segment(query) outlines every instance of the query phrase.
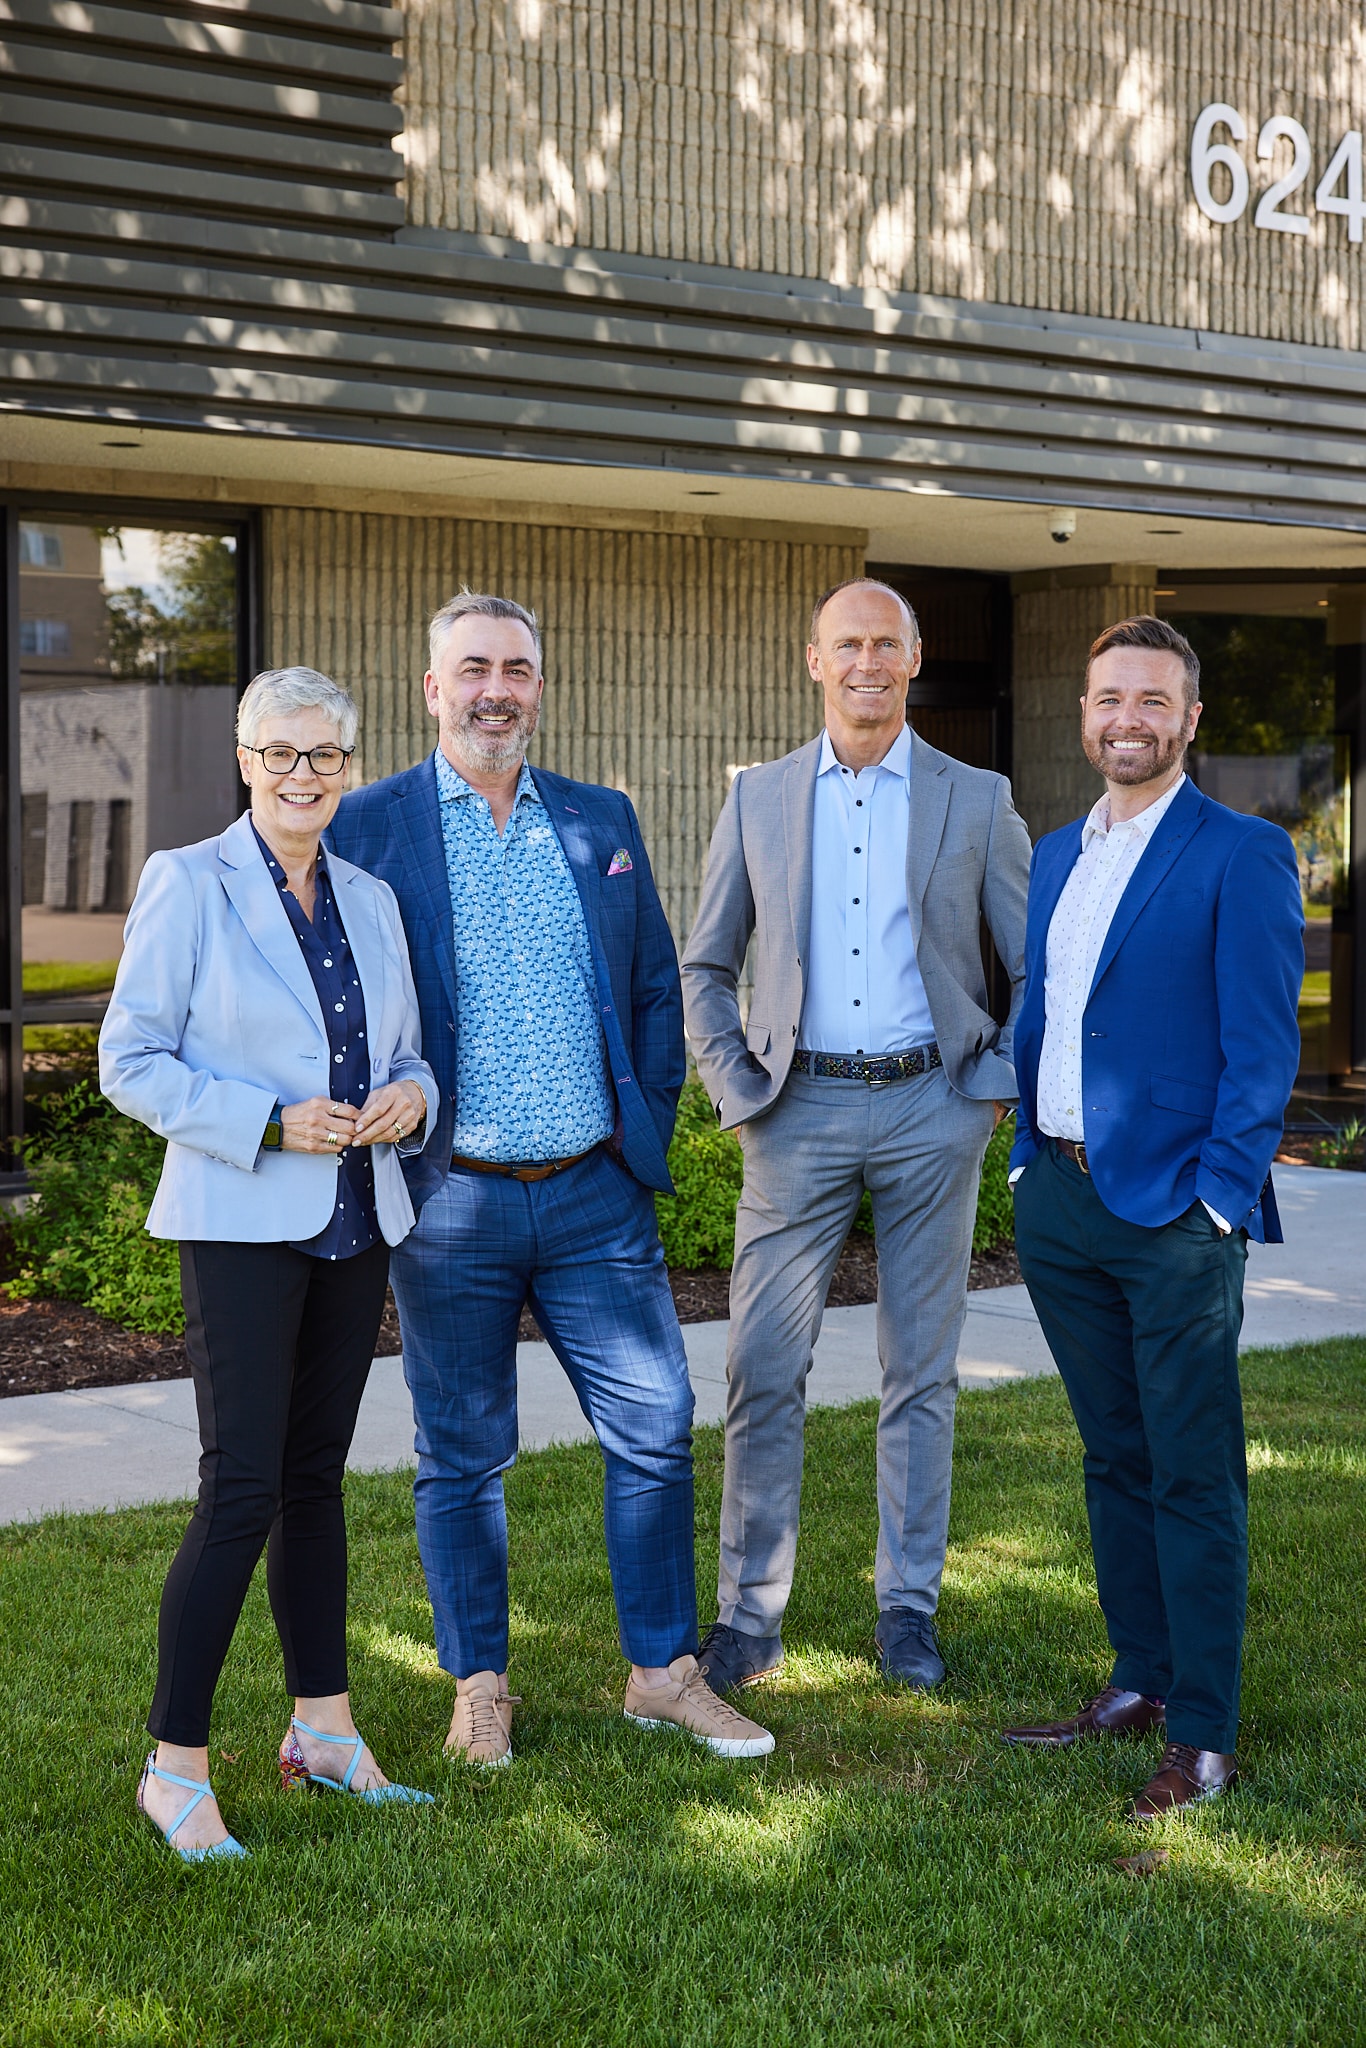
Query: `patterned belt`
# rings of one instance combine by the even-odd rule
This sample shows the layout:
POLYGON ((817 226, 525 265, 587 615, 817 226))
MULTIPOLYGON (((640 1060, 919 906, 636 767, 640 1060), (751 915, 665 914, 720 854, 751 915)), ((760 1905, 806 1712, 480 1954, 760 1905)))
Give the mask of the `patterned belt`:
POLYGON ((522 1182, 540 1182, 582 1161, 599 1148, 595 1146, 577 1155, 545 1162, 511 1163, 485 1161, 457 1154, 452 1155, 451 1168, 513 1178, 522 1182))
POLYGON ((1054 1137, 1051 1141, 1060 1152, 1078 1166, 1083 1173, 1089 1176, 1090 1172, 1085 1145, 1068 1139, 1054 1137))
POLYGON ((859 1080, 870 1086, 882 1086, 894 1081, 919 1075, 943 1065, 938 1045, 932 1042, 902 1053, 870 1058, 796 1050, 793 1056, 793 1067, 798 1071, 822 1078, 837 1078, 859 1080))

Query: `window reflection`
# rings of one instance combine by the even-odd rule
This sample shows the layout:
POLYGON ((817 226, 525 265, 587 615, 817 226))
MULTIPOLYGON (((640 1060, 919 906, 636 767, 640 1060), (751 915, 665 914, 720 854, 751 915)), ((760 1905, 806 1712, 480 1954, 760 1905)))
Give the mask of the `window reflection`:
POLYGON ((1350 1011, 1347 931, 1334 932, 1333 910, 1346 908, 1350 833, 1350 781, 1346 738, 1334 733, 1334 664, 1324 620, 1254 615, 1217 617, 1172 615, 1172 622, 1190 637, 1201 659, 1204 708, 1190 765, 1203 792, 1234 810, 1261 815, 1283 826, 1295 844, 1306 923, 1306 970, 1300 998, 1301 1080, 1336 1075, 1350 1067, 1347 1027, 1350 1011))
POLYGON ((108 992, 122 943, 122 925, 145 860, 154 850, 198 840, 226 827, 238 810, 232 731, 237 689, 238 560, 232 531, 98 525, 61 515, 36 516, 19 524, 21 837, 25 1016, 53 1019, 25 1031, 26 1068, 41 1070, 71 1037, 69 1007, 108 992))

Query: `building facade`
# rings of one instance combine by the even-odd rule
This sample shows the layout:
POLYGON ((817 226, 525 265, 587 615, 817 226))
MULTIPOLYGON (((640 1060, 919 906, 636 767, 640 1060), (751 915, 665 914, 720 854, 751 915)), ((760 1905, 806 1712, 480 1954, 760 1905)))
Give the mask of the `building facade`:
POLYGON ((1366 1058, 1365 832, 1351 828, 1366 793, 1366 356, 1363 351, 1365 41, 1347 7, 1202 0, 822 0, 117 0, 7 0, 0 29, 0 453, 7 587, 7 1129, 22 1119, 22 1022, 78 1020, 98 998, 61 992, 57 965, 113 958, 119 915, 147 850, 225 823, 237 799, 222 757, 232 692, 256 664, 309 661, 349 684, 363 704, 358 773, 385 775, 432 744, 421 692, 427 613, 462 582, 534 603, 548 636, 544 761, 628 789, 639 808, 677 935, 687 933, 711 826, 735 768, 800 743, 820 722, 801 652, 812 596, 870 564, 917 604, 927 648, 912 717, 936 744, 1008 771, 1036 835, 1090 805, 1096 784, 1078 749, 1076 699, 1089 640, 1127 611, 1165 610, 1197 638, 1210 684, 1197 773, 1213 795, 1282 819, 1299 846, 1310 926, 1304 1074, 1341 1085, 1366 1058))

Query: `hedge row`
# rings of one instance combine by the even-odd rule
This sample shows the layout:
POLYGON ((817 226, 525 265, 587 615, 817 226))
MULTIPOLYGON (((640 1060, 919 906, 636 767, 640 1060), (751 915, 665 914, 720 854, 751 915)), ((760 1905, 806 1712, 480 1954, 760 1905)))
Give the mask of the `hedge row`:
MULTIPOLYGON (((148 1237, 142 1225, 161 1169, 164 1141, 115 1110, 89 1081, 83 1081, 47 1103, 42 1133, 30 1149, 29 1167, 35 1198, 11 1224, 20 1269, 5 1289, 12 1298, 54 1297, 81 1302, 130 1330, 175 1334, 183 1329, 176 1244, 148 1237)), ((731 1267, 734 1254, 735 1213, 743 1176, 743 1154, 733 1134, 721 1131, 701 1084, 693 1076, 683 1091, 669 1162, 677 1193, 656 1200, 666 1259, 674 1268, 731 1267)), ((973 1249, 987 1250, 1012 1241, 1013 1225, 1006 1176, 1010 1123, 995 1134, 987 1151, 978 1204, 973 1249)), ((871 1210, 866 1196, 857 1225, 871 1231, 871 1210)))
MULTIPOLYGON (((672 1197, 656 1197, 659 1226, 668 1264, 685 1269, 702 1266, 731 1267, 734 1255, 735 1212, 743 1180, 743 1155, 734 1134, 720 1129, 702 1084, 693 1075, 684 1087, 668 1161, 677 1193, 672 1197)), ((1013 1118, 1000 1125, 989 1143, 983 1166, 973 1238, 974 1252, 993 1251, 1013 1242, 1013 1205, 1007 1182, 1009 1153, 1014 1131, 1013 1118)), ((871 1201, 865 1194, 854 1226, 872 1232, 871 1201)))

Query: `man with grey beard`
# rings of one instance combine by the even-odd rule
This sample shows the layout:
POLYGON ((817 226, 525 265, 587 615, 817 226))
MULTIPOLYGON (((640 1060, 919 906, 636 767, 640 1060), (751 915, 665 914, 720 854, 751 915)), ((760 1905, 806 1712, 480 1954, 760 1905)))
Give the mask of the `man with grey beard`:
POLYGON ((517 1451, 516 1355, 519 1315, 529 1300, 605 1455, 605 1532, 623 1653, 631 1664, 624 1712, 644 1727, 677 1726, 723 1758, 767 1754, 774 1738, 714 1695, 699 1667, 693 1557, 692 1392, 655 1220, 653 1190, 671 1192, 666 1157, 685 1069, 678 964, 633 808, 621 792, 571 781, 525 762, 545 686, 536 615, 506 598, 462 591, 432 618, 425 698, 440 732, 435 752, 412 769, 344 797, 330 835, 337 851, 394 887, 409 942, 427 1056, 441 1089, 441 1112, 422 1155, 403 1163, 419 1221, 390 1266, 417 1429, 416 1530, 434 1612, 438 1660, 457 1682, 447 1751, 475 1766, 511 1762, 507 1540, 502 1480, 517 1451))

